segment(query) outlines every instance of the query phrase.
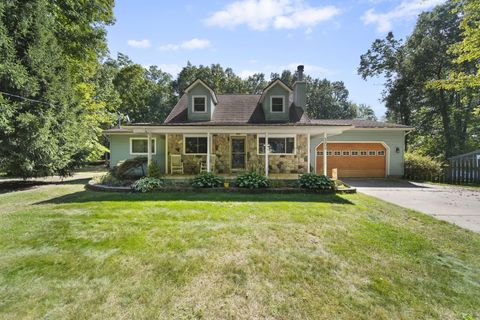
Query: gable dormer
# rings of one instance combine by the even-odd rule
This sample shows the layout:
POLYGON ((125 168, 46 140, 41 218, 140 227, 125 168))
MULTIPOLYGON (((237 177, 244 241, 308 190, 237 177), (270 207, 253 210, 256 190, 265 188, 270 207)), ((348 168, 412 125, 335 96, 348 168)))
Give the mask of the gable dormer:
POLYGON ((187 111, 187 121, 211 121, 214 110, 217 103, 217 99, 215 93, 205 82, 200 79, 197 79, 189 86, 185 89, 185 93, 183 93, 187 95, 188 106, 187 111))
POLYGON ((290 99, 289 99, 292 89, 282 81, 279 79, 275 79, 264 89, 261 97, 259 102, 261 103, 265 116, 265 120, 268 122, 288 122, 289 120, 290 99))

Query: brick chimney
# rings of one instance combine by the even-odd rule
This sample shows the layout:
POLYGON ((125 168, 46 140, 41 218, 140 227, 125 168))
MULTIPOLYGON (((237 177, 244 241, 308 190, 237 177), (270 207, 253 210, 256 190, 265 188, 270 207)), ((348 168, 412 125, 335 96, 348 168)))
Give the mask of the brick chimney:
POLYGON ((304 79, 304 66, 302 65, 298 65, 296 73, 296 77, 297 79, 293 85, 293 101, 296 106, 305 109, 306 101, 306 82, 304 79))

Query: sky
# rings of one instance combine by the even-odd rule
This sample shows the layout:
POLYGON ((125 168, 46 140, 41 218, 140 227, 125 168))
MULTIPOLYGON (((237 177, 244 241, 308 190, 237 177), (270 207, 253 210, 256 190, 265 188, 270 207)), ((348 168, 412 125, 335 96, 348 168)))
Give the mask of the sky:
POLYGON ((383 116, 386 110, 381 100, 384 81, 380 78, 364 81, 357 73, 361 54, 365 53, 375 39, 382 38, 391 30, 397 38, 404 38, 412 31, 419 13, 431 9, 445 0, 346 0, 342 1, 312 0, 214 0, 210 1, 190 0, 162 1, 156 0, 117 0, 114 11, 116 19, 115 25, 107 27, 110 54, 114 57, 120 52, 129 56, 134 62, 145 66, 156 65, 174 77, 189 60, 193 65, 220 63, 224 68, 230 67, 242 78, 257 72, 264 72, 268 80, 271 73, 288 69, 294 72, 299 64, 305 65, 305 73, 315 77, 326 78, 332 81, 342 80, 349 91, 351 100, 356 103, 364 103, 372 106, 378 118, 383 116))

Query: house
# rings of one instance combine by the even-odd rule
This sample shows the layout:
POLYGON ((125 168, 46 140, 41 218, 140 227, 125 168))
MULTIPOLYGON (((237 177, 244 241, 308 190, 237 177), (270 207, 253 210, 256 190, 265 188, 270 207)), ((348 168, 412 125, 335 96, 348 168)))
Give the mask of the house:
POLYGON ((403 176, 405 134, 412 128, 396 124, 364 120, 310 119, 305 112, 307 84, 303 77, 304 67, 298 66, 296 75, 298 80, 290 87, 279 79, 273 80, 259 95, 231 94, 218 94, 201 78, 190 84, 163 123, 142 123, 128 124, 105 131, 110 141, 110 166, 114 166, 123 160, 138 156, 147 156, 149 162, 156 161, 167 174, 193 175, 201 171, 212 171, 221 175, 235 175, 238 171, 257 170, 272 178, 311 172, 322 174, 326 171, 330 175, 331 169, 337 168, 339 177, 380 177, 403 176))

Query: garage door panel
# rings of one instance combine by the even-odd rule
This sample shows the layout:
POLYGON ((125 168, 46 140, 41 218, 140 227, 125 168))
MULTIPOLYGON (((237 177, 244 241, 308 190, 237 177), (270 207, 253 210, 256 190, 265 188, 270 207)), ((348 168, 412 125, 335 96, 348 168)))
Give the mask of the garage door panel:
MULTIPOLYGON (((331 152, 331 156, 327 156, 327 170, 330 176, 333 168, 336 168, 339 177, 385 177, 386 169, 386 148, 380 143, 327 143, 327 149, 331 152), (334 155, 336 151, 340 151, 343 155, 343 151, 356 151, 359 155, 340 156, 334 155), (375 155, 369 155, 369 151, 375 151, 375 155), (361 151, 366 152, 368 155, 360 155, 361 151), (383 151, 383 155, 378 155, 378 151, 383 151)), ((323 156, 317 156, 316 162, 317 166, 317 171, 319 174, 323 174, 323 156)), ((323 152, 323 145, 321 144, 317 149, 317 151, 323 152)))

